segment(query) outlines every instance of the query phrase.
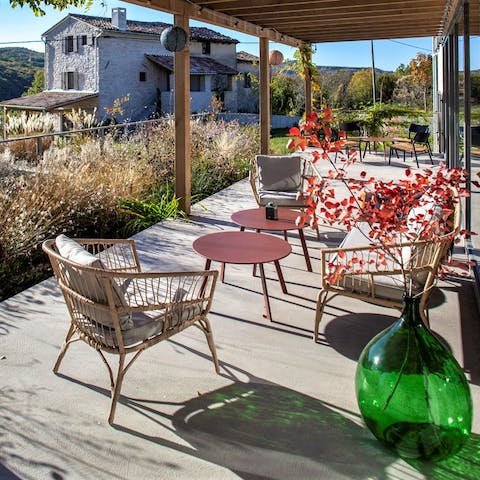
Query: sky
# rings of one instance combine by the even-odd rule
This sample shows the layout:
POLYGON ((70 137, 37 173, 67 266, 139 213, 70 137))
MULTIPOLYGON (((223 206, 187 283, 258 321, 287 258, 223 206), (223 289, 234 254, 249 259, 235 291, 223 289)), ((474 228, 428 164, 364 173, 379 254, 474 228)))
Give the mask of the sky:
MULTIPOLYGON (((99 0, 93 0, 95 4, 88 10, 75 8, 59 11, 44 7, 47 15, 37 18, 29 8, 12 8, 7 0, 0 0, 0 47, 20 46, 43 52, 44 48, 40 35, 49 29, 69 13, 78 13, 96 16, 111 17, 111 8, 122 7, 127 9, 127 19, 143 21, 159 21, 173 23, 173 15, 153 10, 116 0, 104 0, 104 7, 99 0)), ((377 40, 373 41, 375 67, 384 70, 391 71, 396 70, 400 64, 406 64, 419 53, 431 53, 432 47, 432 41, 431 37, 394 40, 377 40)), ((316 51, 313 57, 314 63, 321 66, 371 67, 371 50, 370 41, 356 42, 323 43, 315 45, 316 51)), ((257 38, 215 26, 192 21, 189 26, 205 26, 241 41, 237 47, 237 51, 243 50, 258 56, 259 51, 257 38)), ((282 51, 286 59, 292 59, 295 49, 284 45, 271 42, 269 48, 282 51)))

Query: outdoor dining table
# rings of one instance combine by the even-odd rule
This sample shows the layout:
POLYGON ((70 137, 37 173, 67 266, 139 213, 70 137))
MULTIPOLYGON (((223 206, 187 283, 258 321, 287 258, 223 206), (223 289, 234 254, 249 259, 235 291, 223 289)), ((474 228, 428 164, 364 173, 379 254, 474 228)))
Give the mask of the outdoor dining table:
POLYGON ((374 148, 376 154, 377 152, 377 144, 382 142, 383 146, 384 159, 386 163, 386 142, 394 142, 395 138, 390 137, 374 136, 368 137, 360 137, 359 142, 359 148, 360 154, 364 159, 365 157, 367 148, 371 148, 370 147, 372 143, 374 148), (362 143, 365 143, 364 151, 362 156, 362 143))
POLYGON ((283 293, 288 293, 279 261, 291 253, 291 245, 283 239, 267 234, 253 232, 235 231, 226 231, 207 234, 200 237, 193 242, 193 249, 206 259, 205 269, 209 271, 212 261, 222 262, 222 268, 221 279, 224 283, 224 264, 249 264, 258 265, 260 272, 263 293, 267 318, 272 322, 272 316, 264 268, 265 263, 273 262, 275 266, 278 277, 283 293))
POLYGON ((254 229, 258 232, 265 231, 280 231, 284 232, 285 241, 287 238, 287 232, 293 230, 298 230, 298 232, 302 247, 307 269, 310 273, 312 270, 311 262, 303 230, 309 223, 310 217, 298 211, 289 208, 281 207, 277 207, 278 220, 266 219, 265 207, 259 207, 250 209, 242 210, 236 212, 231 215, 231 220, 240 226, 241 232, 248 228, 254 229), (305 218, 303 225, 297 225, 296 221, 299 216, 304 216, 305 218))

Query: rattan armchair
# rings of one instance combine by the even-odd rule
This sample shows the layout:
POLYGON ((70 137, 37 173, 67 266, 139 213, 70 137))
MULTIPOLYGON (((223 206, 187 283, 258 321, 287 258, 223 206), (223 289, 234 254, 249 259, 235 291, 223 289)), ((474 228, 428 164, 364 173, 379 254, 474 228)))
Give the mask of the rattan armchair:
POLYGON ((78 250, 75 245, 84 250, 76 253, 75 261, 63 251, 63 255, 59 253, 59 246, 67 237, 62 236, 44 242, 42 247, 49 257, 57 280, 65 299, 70 316, 70 327, 53 368, 56 374, 69 345, 78 340, 83 340, 98 352, 107 367, 111 385, 111 405, 108 421, 112 424, 124 376, 128 369, 144 350, 191 326, 196 326, 205 333, 217 374, 219 369, 215 346, 209 321, 207 317, 212 302, 217 276, 217 271, 175 272, 142 272, 135 246, 134 240, 109 240, 77 239, 73 249, 78 250), (119 355, 118 369, 115 375, 103 352, 119 355))
MULTIPOLYGON (((387 246, 373 245, 368 236, 369 226, 366 222, 349 231, 340 247, 321 249, 322 286, 318 295, 314 331, 314 342, 318 340, 319 326, 326 305, 339 294, 388 308, 402 309, 404 292, 401 266, 390 260, 379 266, 378 257, 379 253, 385 254, 387 246), (355 272, 346 274, 332 284, 324 276, 330 266, 338 261, 345 263, 346 259, 357 258, 355 272)), ((452 190, 452 196, 456 199, 453 204, 453 212, 451 216, 451 229, 440 237, 430 241, 399 242, 388 246, 397 260, 401 256, 403 262, 408 263, 408 268, 416 293, 420 298, 420 312, 425 323, 429 327, 428 302, 436 282, 438 270, 443 259, 448 255, 455 237, 460 230, 461 207, 457 192, 452 190)))
POLYGON ((257 155, 251 160, 249 170, 249 180, 256 201, 259 206, 264 206, 271 202, 275 203, 278 206, 300 209, 305 207, 305 201, 302 197, 298 198, 298 193, 303 191, 305 187, 305 182, 308 172, 309 162, 300 156, 296 155, 257 155))

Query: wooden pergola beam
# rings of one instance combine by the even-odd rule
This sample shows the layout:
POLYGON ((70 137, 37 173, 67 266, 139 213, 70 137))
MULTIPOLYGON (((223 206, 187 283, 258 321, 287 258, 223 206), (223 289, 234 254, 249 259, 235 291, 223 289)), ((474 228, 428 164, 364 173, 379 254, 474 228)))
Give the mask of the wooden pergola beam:
POLYGON ((260 127, 260 138, 261 142, 260 153, 264 155, 269 155, 270 127, 270 74, 269 51, 269 39, 261 37, 259 40, 260 65, 259 63, 259 79, 260 89, 259 93, 260 127))
MULTIPOLYGON (((180 208, 189 215, 191 207, 191 145, 190 122, 190 52, 188 44, 185 49, 174 54, 174 99, 175 129, 175 193, 176 197, 180 198, 180 208)), ((182 28, 189 34, 189 19, 187 15, 174 14, 174 24, 182 28)))
POLYGON ((183 0, 123 0, 127 3, 130 3, 149 8, 162 11, 173 14, 187 14, 190 19, 199 21, 215 25, 257 37, 267 38, 270 41, 287 45, 297 48, 301 47, 304 42, 300 40, 272 29, 263 27, 227 14, 183 0))

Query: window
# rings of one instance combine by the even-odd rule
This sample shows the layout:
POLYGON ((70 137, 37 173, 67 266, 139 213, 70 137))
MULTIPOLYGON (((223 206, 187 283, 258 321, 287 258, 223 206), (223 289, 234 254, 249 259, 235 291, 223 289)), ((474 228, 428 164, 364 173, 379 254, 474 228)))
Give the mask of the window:
POLYGON ((83 46, 87 45, 87 35, 82 35, 81 38, 81 45, 83 46))
POLYGON ((72 89, 78 89, 78 72, 72 71, 66 71, 68 72, 63 72, 62 77, 62 88, 67 90, 72 89))
POLYGON ((208 41, 204 42, 202 42, 202 54, 204 54, 209 55, 211 52, 211 43, 208 41))
POLYGON ((190 91, 194 92, 195 91, 205 91, 205 77, 201 75, 191 75, 190 78, 190 91))
POLYGON ((218 74, 212 77, 212 81, 211 90, 214 91, 218 92, 225 91, 231 91, 232 89, 232 75, 218 74))
POLYGON ((249 73, 244 73, 244 88, 251 88, 251 77, 249 73))
POLYGON ((139 81, 141 82, 145 82, 146 80, 146 72, 139 72, 139 81))
POLYGON ((75 51, 74 47, 75 41, 74 43, 75 38, 72 36, 67 36, 65 39, 65 53, 70 53, 75 51))

